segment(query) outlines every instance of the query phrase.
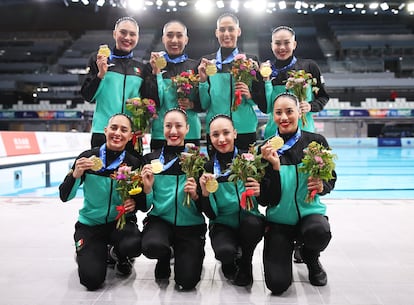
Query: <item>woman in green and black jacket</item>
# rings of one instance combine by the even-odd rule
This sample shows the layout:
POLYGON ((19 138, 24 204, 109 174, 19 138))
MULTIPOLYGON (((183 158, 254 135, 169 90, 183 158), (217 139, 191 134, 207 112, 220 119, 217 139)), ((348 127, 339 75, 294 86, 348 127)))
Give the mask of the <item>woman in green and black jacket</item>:
MULTIPOLYGON (((145 87, 144 83, 145 75, 145 65, 133 58, 133 50, 137 45, 139 38, 139 27, 136 21, 131 17, 122 17, 116 22, 113 34, 116 46, 112 49, 109 57, 95 52, 88 61, 87 74, 83 82, 81 89, 81 93, 85 100, 96 103, 96 108, 93 115, 91 133, 92 131, 91 147, 98 147, 105 143, 104 129, 109 118, 116 113, 122 113, 131 114, 125 109, 126 102, 129 98, 138 97, 149 97, 145 92, 145 87)), ((130 141, 127 146, 127 150, 134 154, 136 154, 130 141)))
POLYGON ((205 166, 205 172, 200 178, 201 195, 200 203, 204 212, 210 220, 209 227, 209 234, 216 259, 221 262, 223 275, 236 285, 245 286, 252 284, 253 280, 252 269, 252 259, 254 250, 263 236, 264 228, 264 217, 258 209, 257 200, 267 202, 276 200, 273 196, 273 192, 278 184, 277 179, 278 159, 267 155, 267 159, 273 166, 267 165, 265 178, 260 183, 249 176, 245 184, 240 180, 235 183, 228 180, 230 173, 229 168, 239 151, 234 143, 237 133, 229 116, 225 115, 218 115, 210 121, 210 135, 212 144, 216 151, 213 157, 205 166), (245 191, 252 193, 253 206, 250 210, 243 206, 243 195, 245 191), (209 185, 213 180, 218 182, 217 190, 211 189, 209 185), (262 188, 269 191, 263 193, 262 188))
POLYGON ((167 111, 164 117, 164 135, 167 143, 162 148, 144 156, 146 165, 142 168, 142 174, 147 207, 151 210, 144 222, 142 245, 143 254, 149 258, 158 260, 155 269, 155 276, 156 280, 168 279, 171 272, 170 268, 171 248, 174 252, 174 278, 178 288, 185 290, 193 289, 200 280, 203 262, 205 254, 204 250, 206 226, 204 217, 196 204, 198 199, 197 184, 194 178, 187 178, 180 165, 180 154, 185 151, 184 140, 189 128, 186 113, 182 110, 178 108, 167 111), (191 200, 189 206, 183 204, 187 193, 190 194, 191 200), (157 166, 163 167, 156 171, 157 166), (158 166, 153 165, 157 160, 158 166))
POLYGON ((150 59, 151 72, 146 80, 147 88, 151 91, 150 95, 159 97, 156 99, 158 117, 152 121, 151 138, 151 150, 159 149, 165 144, 163 120, 165 112, 170 109, 179 107, 185 110, 188 117, 189 131, 185 138, 185 141, 200 146, 201 132, 201 123, 197 113, 201 111, 198 94, 198 87, 194 87, 191 91, 189 98, 178 98, 177 93, 177 88, 173 83, 172 78, 184 72, 194 74, 197 68, 197 61, 189 58, 185 52, 185 48, 188 42, 187 27, 180 21, 173 20, 166 23, 163 28, 163 33, 162 40, 165 50, 163 55, 158 52, 152 52, 150 59), (159 57, 164 57, 167 65, 163 68, 157 67, 156 63, 159 57))
MULTIPOLYGON (((327 282, 327 276, 319 260, 319 255, 328 245, 331 238, 330 226, 326 215, 326 205, 320 201, 320 196, 327 194, 334 188, 337 174, 333 172, 333 179, 326 181, 313 177, 299 171, 304 155, 304 151, 313 140, 327 148, 328 144, 325 138, 321 135, 301 130, 298 123, 300 117, 299 102, 295 95, 285 92, 276 97, 274 104, 273 116, 278 128, 275 135, 284 139, 284 146, 277 150, 280 161, 280 182, 278 200, 267 202, 266 217, 267 228, 264 238, 264 251, 263 256, 266 286, 275 294, 279 294, 288 289, 292 282, 292 256, 295 240, 299 240, 304 244, 301 250, 302 258, 308 267, 310 284, 317 286, 324 286, 327 282), (312 202, 305 202, 307 194, 315 189, 317 193, 312 202)), ((267 142, 261 149, 269 149, 271 143, 267 142)))
POLYGON ((90 290, 98 289, 103 283, 106 276, 108 252, 108 245, 113 245, 113 253, 117 261, 115 267, 119 274, 128 275, 132 272, 132 258, 139 256, 141 252, 141 233, 138 228, 135 212, 139 209, 145 210, 143 193, 134 196, 123 203, 117 189, 117 182, 110 176, 121 166, 129 166, 133 171, 142 165, 142 161, 128 153, 125 149, 126 144, 132 137, 132 124, 130 118, 123 114, 116 114, 109 119, 108 126, 104 129, 107 142, 101 146, 81 153, 76 159, 72 168, 59 187, 60 197, 63 202, 69 201, 75 197, 78 189, 82 184, 84 197, 83 206, 80 210, 74 236, 80 282, 90 290), (126 226, 121 230, 116 229, 117 207, 122 205, 126 208, 126 226), (92 155, 100 159, 103 165, 101 169, 93 168, 95 163, 91 159, 92 155))
MULTIPOLYGON (((234 15, 230 13, 225 13, 218 18, 215 34, 220 46, 217 52, 203 56, 199 64, 198 70, 200 78, 199 93, 201 108, 206 111, 206 127, 208 151, 210 156, 214 153, 210 142, 208 122, 217 114, 225 114, 230 116, 238 133, 238 137, 236 141, 236 146, 243 150, 248 150, 249 146, 256 142, 256 132, 258 121, 254 108, 255 104, 251 96, 251 87, 242 82, 236 82, 230 72, 232 68, 234 60, 237 55, 242 54, 241 50, 237 46, 238 37, 242 34, 238 18, 234 15), (241 103, 234 112, 232 106, 235 96, 236 89, 240 91, 242 96, 241 103), (217 68, 217 73, 208 77, 206 69, 213 59, 217 68)), ((246 53, 246 58, 259 62, 257 56, 246 53)))

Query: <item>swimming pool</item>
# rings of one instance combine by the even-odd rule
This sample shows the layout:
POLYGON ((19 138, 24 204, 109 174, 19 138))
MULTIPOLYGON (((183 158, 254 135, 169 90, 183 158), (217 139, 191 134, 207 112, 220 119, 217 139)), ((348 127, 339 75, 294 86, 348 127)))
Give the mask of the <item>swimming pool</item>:
MULTIPOLYGON (((333 146, 333 153, 337 154, 336 167, 338 178, 335 189, 329 194, 324 198, 343 199, 414 199, 414 148, 404 147, 337 147, 333 146)), ((71 161, 62 161, 54 165, 51 169, 51 187, 32 186, 22 189, 6 190, 1 188, 0 196, 13 196, 58 197, 58 187, 71 165, 71 161)), ((82 196, 81 188, 76 196, 82 196)), ((33 176, 32 180, 40 180, 33 176)), ((31 170, 35 174, 38 170, 31 170)), ((31 179, 29 176, 24 178, 31 179)))

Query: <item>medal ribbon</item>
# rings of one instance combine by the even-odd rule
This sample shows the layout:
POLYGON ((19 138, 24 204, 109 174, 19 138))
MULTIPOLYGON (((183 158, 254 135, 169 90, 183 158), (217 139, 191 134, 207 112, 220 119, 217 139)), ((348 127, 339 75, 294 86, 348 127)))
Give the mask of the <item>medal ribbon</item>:
MULTIPOLYGON (((159 157, 160 164, 161 163, 163 165, 163 169, 162 172, 163 172, 169 169, 179 157, 178 156, 171 160, 166 164, 164 165, 165 160, 164 153, 164 148, 163 146, 159 157)), ((188 151, 187 147, 185 147, 184 152, 186 152, 188 151)))
POLYGON ((121 58, 133 58, 133 54, 132 50, 129 54, 121 56, 113 54, 111 49, 111 53, 109 58, 110 62, 113 58, 123 59, 121 58))
POLYGON ((167 62, 174 63, 174 64, 181 63, 187 61, 188 57, 188 55, 187 54, 183 54, 180 56, 172 59, 172 57, 171 59, 167 53, 166 53, 163 55, 167 62))
POLYGON ((287 65, 279 69, 275 67, 275 63, 272 63, 272 72, 271 76, 273 77, 277 77, 279 73, 290 70, 295 64, 297 61, 297 59, 294 55, 290 63, 287 65))
POLYGON ((104 144, 100 147, 99 154, 99 158, 102 160, 103 166, 98 172, 102 172, 105 170, 110 170, 115 169, 119 167, 123 161, 126 153, 124 149, 124 151, 107 167, 106 166, 106 144, 104 144))
POLYGON ((221 49, 220 47, 216 54, 216 67, 220 70, 222 70, 222 64, 226 64, 231 63, 234 59, 234 58, 239 52, 238 48, 235 48, 231 54, 223 61, 222 60, 221 49))
MULTIPOLYGON (((223 173, 221 173, 221 168, 218 160, 216 154, 214 155, 213 168, 213 173, 215 177, 216 178, 221 177, 225 177, 229 175, 231 171, 228 169, 223 173)), ((234 153, 232 159, 232 160, 237 156, 238 152, 237 146, 236 148, 235 146, 234 153)))
MULTIPOLYGON (((297 130, 297 131, 294 136, 293 136, 286 142, 284 144, 281 148, 277 150, 277 152, 279 156, 283 155, 285 151, 289 150, 299 139, 301 136, 301 131, 299 127, 297 130)), ((277 128, 275 136, 279 136, 278 134, 278 130, 277 128)))

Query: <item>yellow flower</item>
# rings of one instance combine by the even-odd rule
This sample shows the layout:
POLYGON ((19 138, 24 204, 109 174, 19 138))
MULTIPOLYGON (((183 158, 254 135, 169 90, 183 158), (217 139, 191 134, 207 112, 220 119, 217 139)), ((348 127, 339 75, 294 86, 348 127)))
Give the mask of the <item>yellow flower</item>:
POLYGON ((132 195, 130 196, 140 194, 142 191, 142 187, 141 187, 137 186, 139 187, 134 188, 129 191, 128 190, 129 195, 132 195))

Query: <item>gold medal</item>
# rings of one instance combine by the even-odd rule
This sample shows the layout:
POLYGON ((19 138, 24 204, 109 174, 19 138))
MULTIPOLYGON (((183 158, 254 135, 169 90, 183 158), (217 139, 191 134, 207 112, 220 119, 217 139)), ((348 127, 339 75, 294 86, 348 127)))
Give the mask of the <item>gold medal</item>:
POLYGON ((264 78, 268 78, 272 73, 272 70, 270 66, 266 64, 263 64, 260 69, 260 73, 264 78))
POLYGON ((155 63, 155 64, 158 69, 162 69, 166 67, 167 66, 167 62, 164 56, 165 52, 160 52, 159 54, 160 56, 156 58, 155 63))
POLYGON ((99 48, 98 53, 99 55, 103 55, 107 57, 108 59, 110 56, 111 52, 108 46, 109 45, 104 44, 102 45, 100 45, 99 48))
POLYGON ((270 145, 271 143, 272 148, 274 148, 276 150, 280 149, 284 144, 284 140, 280 137, 278 136, 276 136, 272 138, 269 141, 270 145))
POLYGON ((217 73, 217 68, 215 64, 216 63, 209 63, 208 65, 207 63, 206 70, 206 74, 209 76, 211 76, 217 73))
POLYGON ((206 182, 206 189, 209 193, 213 193, 217 191, 219 185, 218 184, 217 180, 214 178, 210 179, 206 182))
POLYGON ((155 160, 151 160, 151 167, 153 174, 158 174, 162 172, 163 170, 163 165, 160 161, 159 159, 153 159, 155 160))
POLYGON ((95 171, 99 171, 103 166, 103 164, 102 160, 98 157, 94 155, 92 155, 92 156, 88 158, 94 163, 92 167, 91 166, 91 170, 95 171))

